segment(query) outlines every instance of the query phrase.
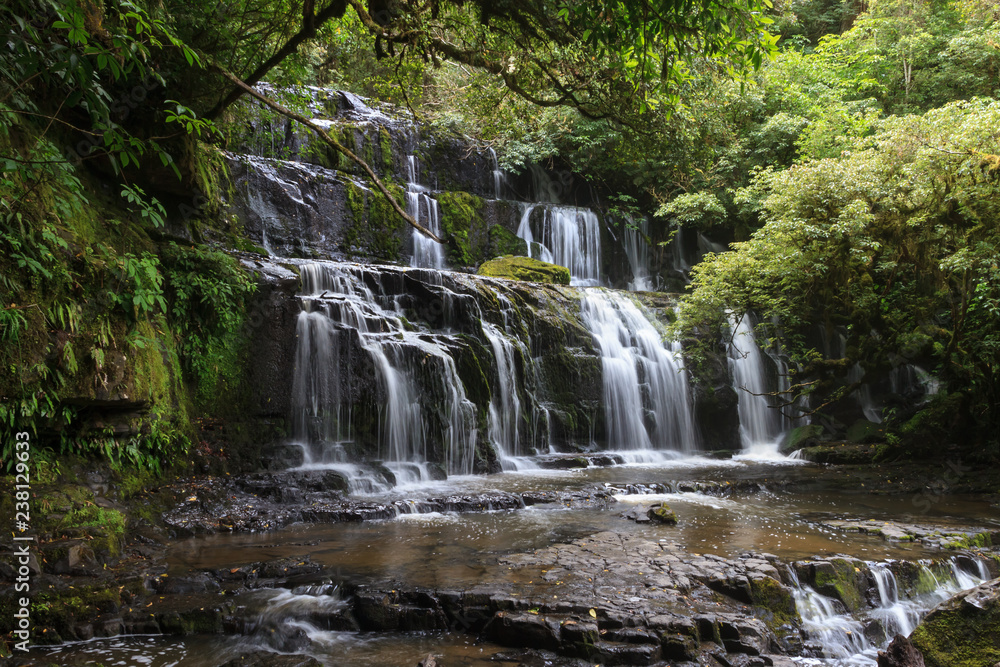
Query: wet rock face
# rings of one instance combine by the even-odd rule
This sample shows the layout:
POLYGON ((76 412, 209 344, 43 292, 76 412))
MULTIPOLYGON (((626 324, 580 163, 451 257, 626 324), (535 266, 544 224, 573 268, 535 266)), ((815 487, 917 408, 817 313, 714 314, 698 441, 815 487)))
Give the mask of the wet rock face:
POLYGON ((887 648, 883 651, 879 651, 877 659, 878 667, 925 667, 925 663, 921 654, 908 639, 900 635, 896 635, 887 648))
POLYGON ((927 667, 992 667, 1000 661, 1000 579, 993 579, 974 588, 960 593, 934 608, 910 636, 913 646, 921 652, 927 667))
POLYGON ((701 435, 703 448, 710 451, 738 451, 741 447, 739 428, 738 397, 733 388, 724 350, 719 349, 716 354, 706 359, 694 375, 693 390, 695 417, 701 435))
POLYGON ((667 661, 697 661, 701 664, 760 665, 781 664, 780 645, 768 621, 762 620, 760 601, 740 600, 713 583, 729 579, 745 581, 748 591, 764 579, 791 595, 775 577, 777 568, 764 556, 736 560, 688 553, 677 545, 613 533, 602 533, 567 544, 555 545, 537 552, 504 557, 492 582, 464 592, 365 588, 356 591, 355 615, 364 631, 413 627, 460 630, 476 633, 488 641, 527 651, 543 651, 609 665, 649 665, 667 661), (701 663, 713 655, 718 662, 701 663))

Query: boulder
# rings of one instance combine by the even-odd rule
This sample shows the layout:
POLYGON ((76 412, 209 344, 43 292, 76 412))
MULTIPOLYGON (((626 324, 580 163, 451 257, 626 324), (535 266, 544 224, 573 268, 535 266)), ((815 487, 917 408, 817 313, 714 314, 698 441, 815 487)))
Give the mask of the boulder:
POLYGON ((925 663, 921 654, 906 637, 897 634, 884 651, 879 651, 877 659, 878 667, 925 667, 925 663))
POLYGON ((484 262, 478 269, 479 275, 525 281, 569 285, 570 281, 570 273, 567 268, 527 257, 511 256, 506 256, 484 262))
POLYGON ((911 643, 923 654, 925 667, 994 667, 1000 660, 1000 579, 994 579, 971 589, 959 593, 935 607, 910 636, 911 643))

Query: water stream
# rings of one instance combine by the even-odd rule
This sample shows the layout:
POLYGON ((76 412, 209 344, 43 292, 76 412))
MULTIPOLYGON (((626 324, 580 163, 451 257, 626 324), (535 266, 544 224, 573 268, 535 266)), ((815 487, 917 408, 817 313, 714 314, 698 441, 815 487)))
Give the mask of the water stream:
POLYGON ((752 318, 748 313, 730 325, 733 331, 729 349, 729 364, 734 388, 737 392, 741 442, 744 453, 755 456, 770 457, 778 456, 777 450, 783 430, 781 413, 773 407, 767 395, 772 391, 765 368, 765 359, 754 337, 752 318))

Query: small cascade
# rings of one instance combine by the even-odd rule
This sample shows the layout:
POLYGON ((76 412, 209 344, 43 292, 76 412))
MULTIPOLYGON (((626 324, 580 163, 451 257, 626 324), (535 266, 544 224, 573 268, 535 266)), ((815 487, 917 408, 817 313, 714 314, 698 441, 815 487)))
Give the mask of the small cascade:
POLYGON ((678 343, 672 343, 669 350, 664 345, 661 334, 630 298, 622 294, 604 290, 588 290, 582 301, 582 317, 600 349, 602 361, 607 444, 609 449, 624 450, 660 449, 689 453, 697 449, 697 439, 686 377, 678 343))
POLYGON ((792 590, 797 610, 802 620, 802 629, 821 649, 824 657, 842 660, 861 655, 872 647, 864 635, 864 628, 861 622, 846 614, 838 613, 835 601, 817 592, 808 586, 797 586, 792 590))
POLYGON ((301 267, 303 291, 297 329, 296 364, 294 378, 292 439, 306 448, 306 465, 337 467, 345 461, 344 445, 351 442, 351 416, 345 413, 339 394, 344 366, 341 361, 345 346, 356 336, 371 362, 385 402, 378 406, 380 428, 379 453, 395 476, 398 484, 427 478, 427 449, 434 442, 442 446, 448 474, 471 474, 476 440, 475 406, 467 399, 454 362, 447 350, 435 341, 408 330, 394 308, 394 297, 377 297, 365 280, 378 281, 372 270, 354 266, 308 264, 301 267), (427 417, 436 404, 444 409, 438 431, 432 432, 427 417))
MULTIPOLYGON (((787 356, 784 352, 779 337, 775 342, 773 346, 769 346, 765 351, 768 357, 774 362, 777 372, 777 382, 779 395, 791 397, 791 368, 787 356)), ((783 432, 811 423, 811 418, 807 415, 809 408, 809 395, 797 397, 793 404, 780 411, 781 428, 783 432)), ((779 321, 776 316, 771 322, 775 327, 779 327, 779 321)))
POLYGON ((519 430, 521 419, 521 404, 517 390, 518 385, 515 358, 516 351, 513 343, 494 326, 487 322, 483 322, 483 330, 491 345, 497 365, 497 384, 492 394, 488 417, 489 421, 489 438, 503 462, 520 455, 519 448, 520 439, 519 430))
POLYGON ((678 227, 669 245, 669 249, 672 261, 671 264, 673 270, 686 284, 690 282, 690 272, 691 266, 688 262, 684 252, 685 244, 685 231, 683 227, 678 227))
POLYGON ((730 326, 734 331, 729 348, 729 365, 734 387, 738 395, 738 409, 742 447, 745 453, 777 455, 777 443, 782 433, 782 419, 779 411, 771 407, 765 394, 768 390, 765 373, 763 356, 755 340, 751 319, 748 313, 737 322, 731 321, 730 326))
POLYGON ((596 286, 601 284, 600 224, 595 212, 589 209, 565 206, 544 206, 539 228, 532 229, 532 213, 538 205, 526 206, 516 234, 527 242, 529 255, 534 258, 569 268, 572 286, 596 286))
POLYGON ((332 643, 338 633, 329 630, 330 626, 347 625, 341 619, 348 606, 334 585, 302 586, 294 590, 264 590, 254 594, 248 612, 257 607, 256 615, 244 621, 244 631, 248 636, 245 641, 266 651, 295 652, 307 645, 315 644, 320 646, 332 643))
POLYGON ((650 257, 648 240, 648 232, 649 222, 647 218, 642 218, 638 220, 629 219, 625 221, 623 240, 624 249, 627 256, 632 274, 632 279, 627 286, 628 291, 649 291, 655 288, 650 272, 650 257))
POLYGON ((919 366, 912 364, 905 363, 897 366, 891 370, 889 374, 890 390, 894 395, 917 398, 922 396, 925 401, 927 397, 935 395, 939 391, 940 383, 934 376, 919 366))
POLYGON ((488 150, 492 165, 492 173, 494 185, 494 198, 499 200, 503 198, 506 182, 506 174, 499 166, 496 153, 491 146, 488 150))
POLYGON ((885 634, 886 643, 897 634, 908 636, 919 622, 921 615, 921 609, 917 602, 912 600, 900 599, 896 577, 885 563, 869 563, 870 571, 874 578, 879 595, 879 607, 871 612, 871 616, 880 621, 885 634))
POLYGON ((551 177, 547 171, 537 164, 530 164, 529 169, 531 177, 533 201, 555 204, 563 202, 563 196, 564 184, 558 183, 551 177))
MULTIPOLYGON (((871 389, 868 384, 860 384, 858 388, 854 391, 854 396, 866 419, 874 423, 882 423, 881 408, 876 403, 872 395, 871 389)), ((864 371, 859 363, 855 363, 849 368, 847 376, 847 381, 852 384, 861 382, 864 376, 864 371)))
MULTIPOLYGON (((439 237, 441 236, 440 219, 440 207, 437 201, 427 194, 427 188, 419 184, 419 166, 416 156, 410 154, 407 159, 407 169, 408 177, 406 197, 407 213, 422 225, 439 237)), ((416 267, 439 269, 446 268, 443 246, 414 228, 412 239, 414 245, 411 266, 416 267)))
POLYGON ((922 565, 920 580, 932 583, 929 592, 910 598, 900 598, 898 582, 887 563, 869 562, 868 567, 874 581, 879 597, 878 605, 854 617, 840 611, 840 603, 800 583, 793 569, 788 570, 793 581, 793 594, 807 639, 807 644, 815 644, 824 659, 822 664, 850 667, 876 667, 878 650, 885 647, 897 633, 906 637, 915 629, 924 615, 937 604, 959 592, 976 586, 990 577, 983 560, 975 559, 976 575, 961 568, 957 558, 953 558, 947 563, 942 563, 937 576, 929 565, 922 565))

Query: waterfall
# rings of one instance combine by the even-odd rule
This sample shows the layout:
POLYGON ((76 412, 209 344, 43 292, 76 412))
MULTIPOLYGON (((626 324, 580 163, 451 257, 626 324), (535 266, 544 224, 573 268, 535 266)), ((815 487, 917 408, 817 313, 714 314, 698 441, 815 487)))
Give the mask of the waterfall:
POLYGON ((585 286, 600 285, 601 266, 600 225, 596 213, 589 209, 565 206, 533 205, 525 208, 516 234, 527 242, 530 257, 566 267, 570 272, 572 285, 585 286), (532 230, 532 214, 537 206, 542 206, 543 212, 540 228, 532 230))
POLYGON ((356 266, 307 264, 301 267, 303 291, 297 329, 298 338, 293 386, 293 440, 305 447, 307 464, 342 463, 344 447, 350 440, 350 416, 341 404, 339 392, 343 383, 341 357, 345 343, 355 336, 371 361, 384 402, 378 406, 380 425, 378 452, 400 482, 427 477, 428 448, 438 442, 442 448, 448 474, 472 474, 476 441, 475 406, 467 399, 454 360, 443 345, 406 327, 395 308, 394 296, 377 296, 368 285, 378 283, 377 271, 356 266), (427 417, 437 404, 444 413, 437 430, 432 430, 427 417))
POLYGON ((807 642, 816 643, 824 658, 835 659, 832 664, 856 667, 875 667, 878 650, 885 647, 897 633, 907 637, 918 624, 923 616, 938 603, 949 598, 958 592, 978 585, 990 576, 983 560, 973 558, 977 571, 975 575, 960 568, 955 557, 941 567, 941 579, 926 565, 922 566, 920 578, 933 583, 931 591, 911 598, 901 598, 897 581, 887 563, 868 562, 869 571, 874 579, 879 596, 878 604, 873 608, 859 613, 857 617, 839 611, 839 603, 800 583, 793 568, 789 570, 793 585, 793 594, 807 642))
POLYGON ((869 563, 870 571, 874 578, 879 595, 879 607, 871 612, 872 617, 879 620, 885 633, 885 642, 890 641, 897 633, 907 637, 920 621, 921 611, 919 606, 914 600, 899 599, 898 585, 895 577, 887 565, 883 563, 869 563))
MULTIPOLYGON (((409 215, 440 238, 441 234, 440 221, 440 207, 437 201, 428 195, 425 187, 419 184, 419 165, 414 154, 407 157, 407 169, 408 177, 406 197, 406 210, 409 215)), ((413 253, 410 266, 428 268, 441 269, 446 267, 443 246, 415 229, 412 234, 413 244, 413 253)))
POLYGON ((491 160, 493 181, 494 185, 494 199, 501 199, 504 192, 504 188, 506 184, 506 174, 499 166, 496 153, 494 149, 491 147, 487 150, 491 160))
POLYGON ((636 220, 627 218, 624 225, 623 246, 628 259, 633 279, 628 283, 627 290, 632 291, 651 291, 654 287, 653 281, 650 275, 649 246, 647 241, 649 222, 647 218, 636 220))
POLYGON ((774 455, 782 432, 781 416, 778 410, 772 408, 764 394, 768 391, 762 354, 755 340, 750 314, 746 314, 738 322, 730 321, 730 327, 734 330, 729 349, 729 366, 738 399, 741 443, 745 453, 774 455))
POLYGON ((835 601, 820 594, 808 586, 795 586, 793 594, 797 610, 802 620, 802 629, 809 637, 820 645, 825 658, 845 659, 861 655, 872 647, 864 635, 864 628, 860 621, 846 614, 837 613, 835 601))
POLYGON ((665 347, 660 333, 632 300, 623 294, 602 290, 588 290, 582 301, 582 317, 600 349, 603 375, 606 430, 608 449, 638 450, 657 449, 689 453, 697 449, 697 439, 685 372, 678 343, 673 343, 668 351, 665 347))
POLYGON ((523 455, 520 449, 520 428, 522 417, 522 407, 518 392, 518 376, 516 366, 516 356, 518 352, 516 345, 494 325, 483 321, 483 331, 490 343, 497 364, 497 382, 493 389, 488 415, 488 436, 496 451, 505 470, 515 470, 525 465, 516 458, 523 455))

